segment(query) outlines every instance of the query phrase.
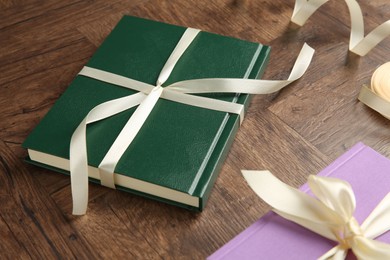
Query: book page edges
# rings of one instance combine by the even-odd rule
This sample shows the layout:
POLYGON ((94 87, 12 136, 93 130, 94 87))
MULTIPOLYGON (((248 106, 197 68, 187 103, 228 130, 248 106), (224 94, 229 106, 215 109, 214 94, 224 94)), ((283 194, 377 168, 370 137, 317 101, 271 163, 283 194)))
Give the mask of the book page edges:
MULTIPOLYGON (((114 172, 115 184, 126 188, 138 191, 159 197, 191 206, 199 208, 199 202, 200 198, 193 196, 189 195, 189 194, 158 185, 116 173, 114 172)), ((28 153, 31 160, 51 166, 58 168, 63 170, 70 171, 69 166, 69 160, 56 156, 40 152, 32 149, 28 149, 28 153)), ((89 170, 89 177, 94 178, 92 179, 100 180, 99 171, 97 167, 88 166, 89 170)))

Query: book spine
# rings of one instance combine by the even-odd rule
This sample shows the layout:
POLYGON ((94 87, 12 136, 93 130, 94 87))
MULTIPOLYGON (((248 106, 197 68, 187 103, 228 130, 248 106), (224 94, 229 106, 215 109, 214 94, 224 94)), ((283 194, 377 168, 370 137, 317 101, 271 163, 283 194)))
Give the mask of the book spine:
MULTIPOLYGON (((213 186, 231 147, 239 127, 239 115, 231 115, 227 114, 228 119, 224 127, 223 132, 216 145, 214 150, 221 152, 212 154, 208 164, 204 171, 209 171, 213 172, 209 176, 203 175, 210 179, 197 182, 203 184, 198 186, 197 186, 193 194, 200 198, 200 203, 199 210, 202 211, 207 201, 213 186)), ((252 70, 248 76, 251 79, 256 79, 262 77, 269 59, 270 49, 268 46, 261 46, 260 52, 257 53, 257 57, 255 56, 256 61, 253 66, 252 70)), ((244 94, 240 94, 236 103, 244 104, 246 111, 251 100, 251 95, 244 94)))

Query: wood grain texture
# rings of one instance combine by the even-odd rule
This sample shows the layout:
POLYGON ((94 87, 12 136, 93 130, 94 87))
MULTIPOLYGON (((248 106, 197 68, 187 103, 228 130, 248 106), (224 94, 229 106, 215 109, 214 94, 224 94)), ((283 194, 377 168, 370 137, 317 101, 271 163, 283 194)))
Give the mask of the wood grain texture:
MULTIPOLYGON (((240 173, 240 169, 268 169, 288 184, 297 187, 303 184, 309 174, 315 174, 360 140, 390 158, 390 121, 356 101, 362 83, 368 83, 374 70, 390 59, 390 37, 362 58, 348 52, 350 25, 348 10, 343 1, 329 1, 300 28, 289 22, 295 1, 273 0, 197 0, 120 0, 110 1, 0 0, 0 130, 0 258, 82 258, 183 259, 204 259, 268 211, 269 207, 250 190, 240 173), (307 42, 317 50, 313 62, 304 77, 279 93, 254 97, 245 120, 239 131, 211 195, 206 209, 201 213, 195 213, 132 195, 91 184, 89 210, 87 216, 77 217, 71 215, 70 183, 68 177, 23 163, 26 152, 20 146, 28 134, 38 123, 123 15, 129 14, 271 45, 271 60, 264 79, 286 79, 293 62, 303 43, 307 42)), ((366 33, 389 18, 390 5, 387 0, 360 1, 365 17, 366 33)))

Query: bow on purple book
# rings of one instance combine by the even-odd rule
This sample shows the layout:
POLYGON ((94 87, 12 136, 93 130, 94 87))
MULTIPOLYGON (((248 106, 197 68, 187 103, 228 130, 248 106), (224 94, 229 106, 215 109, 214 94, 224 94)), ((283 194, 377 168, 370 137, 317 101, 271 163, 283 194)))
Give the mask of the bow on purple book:
POLYGON ((333 248, 320 257, 320 259, 344 259, 349 249, 360 259, 390 259, 390 245, 379 241, 375 241, 374 239, 390 230, 390 193, 388 193, 365 220, 360 226, 353 216, 356 204, 354 192, 348 182, 335 178, 310 175, 308 179, 308 184, 315 198, 299 190, 289 186, 279 180, 268 171, 242 171, 245 178, 255 193, 271 206, 274 212, 281 216, 331 240, 338 242, 338 245, 333 248))

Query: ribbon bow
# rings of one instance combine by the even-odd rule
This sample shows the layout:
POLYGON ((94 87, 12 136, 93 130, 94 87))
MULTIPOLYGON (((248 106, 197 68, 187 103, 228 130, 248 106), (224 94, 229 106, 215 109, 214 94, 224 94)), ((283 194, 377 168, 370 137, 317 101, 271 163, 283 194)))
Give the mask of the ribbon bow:
POLYGON ((333 248, 320 257, 319 259, 344 259, 350 248, 358 259, 390 259, 390 245, 373 239, 385 233, 390 230, 390 193, 386 195, 383 199, 360 226, 353 216, 356 204, 354 194, 350 184, 342 180, 334 178, 310 175, 308 179, 308 184, 316 199, 299 190, 289 186, 279 180, 268 171, 242 171, 242 172, 249 185, 259 197, 273 207, 273 211, 284 218, 294 222, 322 236, 339 243, 333 248))
MULTIPOLYGON (((362 12, 360 6, 356 0, 345 0, 349 10, 351 22, 351 28, 349 50, 361 56, 367 55, 366 54, 384 39, 390 35, 390 20, 383 23, 370 32, 365 38, 364 35, 364 22, 362 12)), ((298 25, 302 26, 306 21, 315 11, 329 0, 296 0, 293 13, 290 20, 298 25)))
POLYGON ((101 184, 111 188, 115 188, 114 172, 116 165, 143 125, 159 98, 167 99, 172 101, 214 110, 238 114, 242 123, 244 115, 244 106, 233 102, 227 102, 199 96, 189 95, 193 93, 231 93, 264 94, 276 92, 302 76, 310 64, 314 50, 305 43, 287 80, 264 80, 215 78, 199 79, 177 82, 163 88, 162 86, 168 78, 181 56, 200 31, 189 27, 183 35, 162 69, 155 86, 119 75, 89 67, 84 67, 79 74, 91 78, 138 91, 138 93, 105 102, 93 108, 79 125, 72 136, 70 144, 70 165, 73 206, 73 214, 81 215, 86 213, 88 201, 88 168, 86 138, 86 130, 87 124, 102 120, 133 107, 138 106, 136 110, 125 125, 98 167, 100 176, 101 184))

